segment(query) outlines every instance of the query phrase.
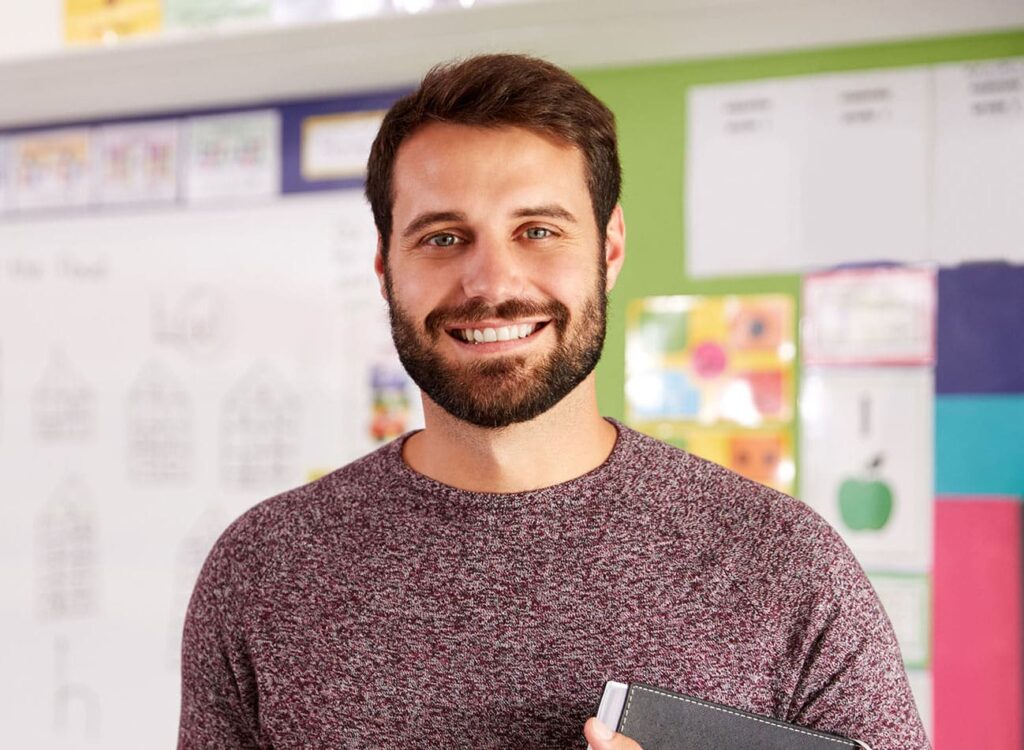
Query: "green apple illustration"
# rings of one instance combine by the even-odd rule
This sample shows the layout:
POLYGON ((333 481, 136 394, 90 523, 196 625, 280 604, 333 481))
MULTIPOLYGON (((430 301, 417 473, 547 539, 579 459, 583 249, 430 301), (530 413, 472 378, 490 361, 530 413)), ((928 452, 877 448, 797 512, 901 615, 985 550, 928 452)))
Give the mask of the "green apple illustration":
POLYGON ((880 468, 883 462, 883 455, 879 454, 866 465, 864 473, 860 476, 845 479, 841 484, 839 490, 839 509, 842 520, 849 529, 857 531, 869 530, 876 531, 885 527, 891 516, 894 502, 893 493, 890 487, 880 476, 880 468))

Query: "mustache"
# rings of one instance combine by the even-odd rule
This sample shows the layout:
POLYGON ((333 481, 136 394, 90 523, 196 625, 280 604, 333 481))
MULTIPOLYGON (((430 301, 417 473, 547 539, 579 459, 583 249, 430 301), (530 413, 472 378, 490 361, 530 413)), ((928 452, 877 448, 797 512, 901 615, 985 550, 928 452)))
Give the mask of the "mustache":
POLYGON ((455 323, 468 323, 496 318, 513 320, 528 317, 548 317, 560 335, 567 329, 570 313, 567 306, 555 300, 540 302, 528 299, 514 298, 492 305, 479 298, 475 298, 455 306, 436 308, 427 315, 424 325, 428 333, 436 339, 448 325, 455 323))

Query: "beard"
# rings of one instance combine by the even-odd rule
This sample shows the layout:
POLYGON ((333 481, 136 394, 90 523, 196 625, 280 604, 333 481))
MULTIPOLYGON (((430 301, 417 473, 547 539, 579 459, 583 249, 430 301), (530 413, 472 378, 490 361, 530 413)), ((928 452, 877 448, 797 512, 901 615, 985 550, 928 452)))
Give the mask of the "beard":
POLYGON ((493 307, 477 297, 455 307, 436 308, 425 318, 422 331, 393 298, 389 274, 385 274, 393 339, 402 364, 415 383, 437 404, 454 417, 480 427, 499 428, 531 420, 549 410, 573 390, 593 371, 600 357, 605 337, 607 305, 605 264, 601 262, 597 282, 591 294, 574 316, 563 303, 553 300, 541 302, 524 299, 509 299, 493 307), (438 347, 447 325, 494 319, 514 320, 527 317, 547 318, 556 338, 555 346, 532 365, 525 355, 492 356, 466 363, 455 364, 443 357, 438 347))

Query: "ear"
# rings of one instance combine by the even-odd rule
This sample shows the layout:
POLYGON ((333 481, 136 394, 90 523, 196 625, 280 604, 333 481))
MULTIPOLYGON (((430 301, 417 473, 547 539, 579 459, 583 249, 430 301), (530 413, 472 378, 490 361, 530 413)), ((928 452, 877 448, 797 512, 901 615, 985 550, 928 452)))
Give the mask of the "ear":
POLYGON ((385 268, 386 262, 384 257, 382 236, 378 230, 377 237, 377 246, 374 261, 374 270, 377 276, 381 295, 388 302, 387 287, 385 281, 385 268))
POLYGON ((607 276, 606 291, 610 292, 613 288, 623 265, 625 258, 625 248, 626 230, 623 211, 621 204, 617 204, 613 210, 606 228, 605 250, 605 258, 607 269, 607 276))

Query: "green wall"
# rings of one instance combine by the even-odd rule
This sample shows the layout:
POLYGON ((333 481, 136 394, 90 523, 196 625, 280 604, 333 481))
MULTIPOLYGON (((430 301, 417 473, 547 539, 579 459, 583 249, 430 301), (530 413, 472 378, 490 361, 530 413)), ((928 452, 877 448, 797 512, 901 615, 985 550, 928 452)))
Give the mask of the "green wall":
POLYGON ((861 70, 1024 55, 1024 30, 1004 33, 697 61, 644 67, 575 71, 582 81, 617 114, 624 177, 623 203, 627 224, 627 262, 610 300, 608 337, 603 358, 598 370, 598 394, 603 414, 622 419, 624 415, 624 327, 626 303, 631 299, 653 295, 706 293, 799 293, 799 277, 793 275, 691 280, 684 275, 683 202, 683 180, 685 157, 685 94, 691 85, 840 71, 861 70))

